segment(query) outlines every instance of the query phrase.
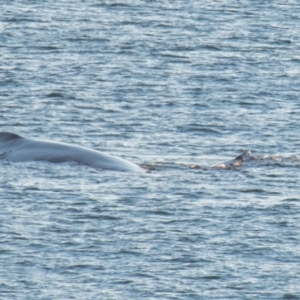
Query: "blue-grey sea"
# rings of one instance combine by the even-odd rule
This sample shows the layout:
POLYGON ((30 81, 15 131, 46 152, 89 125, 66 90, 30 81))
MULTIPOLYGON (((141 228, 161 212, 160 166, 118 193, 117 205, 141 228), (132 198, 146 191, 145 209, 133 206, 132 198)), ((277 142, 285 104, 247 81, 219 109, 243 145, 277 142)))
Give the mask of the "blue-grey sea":
POLYGON ((300 0, 249 1, 245 0, 55 0, 2 0, 0 6, 0 131, 12 132, 25 137, 70 143, 100 150, 149 167, 151 171, 143 174, 98 170, 72 163, 53 164, 45 162, 12 163, 0 159, 0 299, 102 299, 107 300, 174 299, 300 299, 300 98, 300 0), (233 169, 209 168, 215 164, 232 158, 249 149, 261 159, 233 169), (201 168, 189 168, 194 163, 201 168))

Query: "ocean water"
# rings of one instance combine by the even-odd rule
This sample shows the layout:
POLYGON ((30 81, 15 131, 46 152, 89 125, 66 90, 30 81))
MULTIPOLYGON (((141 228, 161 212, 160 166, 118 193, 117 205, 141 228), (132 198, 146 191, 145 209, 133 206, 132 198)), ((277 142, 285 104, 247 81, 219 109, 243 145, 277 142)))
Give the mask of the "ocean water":
POLYGON ((295 0, 254 1, 232 0, 175 1, 136 0, 14 1, 2 0, 0 7, 0 131, 13 132, 25 137, 66 142, 96 149, 151 167, 151 172, 140 174, 97 170, 71 163, 54 164, 39 162, 12 163, 1 159, 0 212, 0 299, 290 299, 300 299, 300 199, 299 192, 300 170, 299 128, 300 120, 299 80, 300 70, 300 2, 295 0), (234 169, 222 170, 210 166, 238 155, 247 148, 261 159, 234 169), (201 168, 191 169, 190 164, 197 164, 201 168))

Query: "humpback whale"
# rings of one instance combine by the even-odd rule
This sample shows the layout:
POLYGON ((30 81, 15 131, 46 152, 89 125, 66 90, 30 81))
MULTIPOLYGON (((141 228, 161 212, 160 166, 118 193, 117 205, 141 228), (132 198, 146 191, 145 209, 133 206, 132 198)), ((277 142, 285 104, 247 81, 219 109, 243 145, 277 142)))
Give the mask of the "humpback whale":
MULTIPOLYGON (((75 162, 82 165, 86 165, 96 169, 100 169, 133 172, 145 172, 150 168, 146 165, 143 167, 121 158, 111 155, 103 153, 97 150, 86 148, 81 146, 58 142, 38 140, 25 138, 13 133, 4 132, 0 132, 0 159, 4 159, 13 162, 40 161, 44 161, 54 163, 71 162, 75 162)), ((259 160, 259 158, 252 155, 250 150, 247 150, 233 159, 213 165, 212 168, 227 169, 231 169, 242 166, 246 162, 255 160, 259 160)), ((199 165, 193 164, 189 166, 192 169, 202 168, 199 165)))
POLYGON ((38 161, 45 161, 53 163, 60 163, 69 161, 84 165, 87 165, 93 168, 119 171, 138 172, 146 172, 143 168, 135 164, 124 159, 100 152, 96 150, 70 144, 50 141, 43 141, 25 138, 13 133, 4 132, 0 132, 0 158, 13 162, 38 161))

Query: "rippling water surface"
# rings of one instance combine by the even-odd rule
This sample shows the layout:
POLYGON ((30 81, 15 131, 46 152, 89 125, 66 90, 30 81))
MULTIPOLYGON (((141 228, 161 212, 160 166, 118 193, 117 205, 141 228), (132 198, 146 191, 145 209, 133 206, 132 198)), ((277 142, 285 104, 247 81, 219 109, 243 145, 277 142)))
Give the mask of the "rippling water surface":
POLYGON ((37 162, 11 163, 1 159, 0 280, 0 299, 300 299, 299 276, 300 259, 299 144, 300 104, 299 98, 300 52, 300 1, 224 1, 154 1, 123 0, 115 1, 13 1, 3 0, 0 5, 0 131, 13 132, 26 137, 61 141, 93 148, 125 158, 139 164, 153 165, 153 171, 144 175, 110 171, 99 171, 71 163, 55 164, 37 162), (234 157, 247 148, 263 159, 232 170, 222 170, 208 167, 234 157), (200 169, 189 169, 190 164, 201 165, 200 169))

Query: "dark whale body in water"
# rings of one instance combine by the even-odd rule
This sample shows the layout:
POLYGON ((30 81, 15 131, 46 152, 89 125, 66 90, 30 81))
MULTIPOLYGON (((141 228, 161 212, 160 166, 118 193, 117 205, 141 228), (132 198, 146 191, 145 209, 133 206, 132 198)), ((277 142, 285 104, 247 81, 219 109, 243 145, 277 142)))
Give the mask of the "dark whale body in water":
MULTIPOLYGON (((210 168, 225 169, 234 169, 241 166, 245 163, 252 161, 259 160, 259 157, 255 156, 253 156, 250 150, 247 150, 233 159, 223 162, 216 164, 210 167, 210 168)), ((189 166, 191 169, 197 169, 201 168, 201 166, 194 164, 193 164, 189 166)))
POLYGON ((15 162, 36 161, 45 161, 53 163, 59 163, 71 161, 98 169, 103 169, 120 171, 139 172, 145 172, 144 169, 133 163, 117 157, 107 154, 105 154, 99 151, 79 146, 56 142, 46 141, 41 141, 32 139, 24 138, 14 133, 0 132, 0 157, 9 161, 15 162))
POLYGON ((218 164, 213 167, 215 167, 223 169, 229 169, 239 167, 243 165, 244 163, 255 160, 258 160, 258 157, 252 155, 250 150, 246 150, 241 154, 234 158, 234 159, 223 162, 218 164))

